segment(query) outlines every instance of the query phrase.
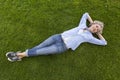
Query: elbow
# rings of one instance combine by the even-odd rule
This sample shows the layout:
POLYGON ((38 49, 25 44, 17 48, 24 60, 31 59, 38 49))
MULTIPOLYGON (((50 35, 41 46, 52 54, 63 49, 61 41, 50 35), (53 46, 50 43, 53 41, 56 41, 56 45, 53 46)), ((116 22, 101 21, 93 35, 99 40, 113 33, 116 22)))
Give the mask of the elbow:
POLYGON ((107 41, 106 40, 102 40, 100 43, 101 46, 106 46, 107 45, 107 41))
POLYGON ((90 13, 86 12, 83 14, 90 15, 88 14, 90 13))
POLYGON ((87 12, 82 15, 87 18, 88 18, 89 14, 89 12, 88 14, 87 12))
POLYGON ((105 41, 103 45, 104 46, 106 46, 107 45, 107 41, 105 41))
POLYGON ((107 41, 104 45, 105 47, 107 45, 107 41))

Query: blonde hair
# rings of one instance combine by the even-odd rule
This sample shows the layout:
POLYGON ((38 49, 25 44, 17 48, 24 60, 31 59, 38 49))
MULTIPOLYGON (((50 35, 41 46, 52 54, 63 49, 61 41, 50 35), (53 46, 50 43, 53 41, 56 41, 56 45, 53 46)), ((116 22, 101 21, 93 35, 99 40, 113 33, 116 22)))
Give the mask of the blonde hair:
POLYGON ((92 21, 94 22, 90 24, 91 27, 92 24, 96 24, 100 25, 101 29, 98 33, 102 34, 104 26, 104 23, 100 21, 96 20, 94 21, 92 21))

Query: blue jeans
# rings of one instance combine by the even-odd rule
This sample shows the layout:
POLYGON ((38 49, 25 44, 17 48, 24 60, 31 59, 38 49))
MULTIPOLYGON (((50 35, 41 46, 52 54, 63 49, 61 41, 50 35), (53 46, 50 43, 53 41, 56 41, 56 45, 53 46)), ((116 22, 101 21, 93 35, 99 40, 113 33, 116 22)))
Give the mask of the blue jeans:
POLYGON ((40 44, 38 46, 34 47, 31 49, 26 50, 26 54, 29 56, 33 56, 42 55, 54 54, 58 53, 58 54, 66 51, 67 49, 65 43, 64 44, 63 40, 61 36, 61 34, 58 34, 54 35, 50 37, 40 44))

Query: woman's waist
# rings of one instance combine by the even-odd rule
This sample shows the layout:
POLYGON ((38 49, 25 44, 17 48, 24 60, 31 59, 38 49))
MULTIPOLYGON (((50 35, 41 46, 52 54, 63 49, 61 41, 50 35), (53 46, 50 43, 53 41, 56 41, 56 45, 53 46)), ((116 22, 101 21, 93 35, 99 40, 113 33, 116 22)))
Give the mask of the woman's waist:
POLYGON ((61 38, 67 49, 69 49, 67 45, 67 43, 64 37, 61 35, 61 38))

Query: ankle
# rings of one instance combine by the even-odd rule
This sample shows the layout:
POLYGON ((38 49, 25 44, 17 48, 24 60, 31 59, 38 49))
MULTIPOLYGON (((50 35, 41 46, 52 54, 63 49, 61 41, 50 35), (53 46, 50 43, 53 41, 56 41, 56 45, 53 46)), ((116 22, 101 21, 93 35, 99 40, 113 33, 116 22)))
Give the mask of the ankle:
POLYGON ((17 53, 17 55, 20 59, 27 56, 25 52, 21 52, 23 53, 17 53))

